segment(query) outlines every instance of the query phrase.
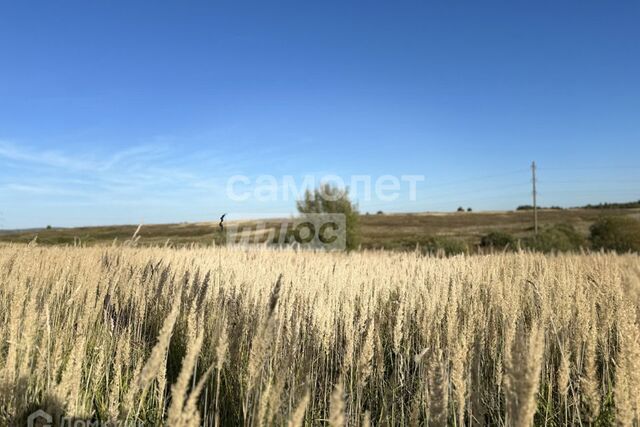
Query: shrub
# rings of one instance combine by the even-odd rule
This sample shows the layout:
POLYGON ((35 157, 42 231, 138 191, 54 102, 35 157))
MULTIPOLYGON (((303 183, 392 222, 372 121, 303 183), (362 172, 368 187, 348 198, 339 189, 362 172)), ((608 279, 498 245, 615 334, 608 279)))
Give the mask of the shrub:
POLYGON ((538 251, 544 252, 561 251, 559 252, 575 251, 587 246, 586 239, 575 230, 574 227, 568 224, 558 224, 541 230, 539 234, 528 238, 524 240, 524 244, 527 248, 538 251))
POLYGON ((590 239, 593 249, 599 249, 614 250, 619 252, 640 251, 640 221, 629 217, 603 217, 594 223, 590 228, 590 239))
POLYGON ((435 254, 439 252, 444 252, 445 255, 453 255, 467 253, 469 251, 467 243, 462 240, 444 237, 430 237, 420 246, 424 252, 435 254))
POLYGON ((482 236, 480 245, 484 247, 504 248, 506 247, 515 248, 517 242, 516 238, 512 235, 506 232, 498 231, 494 231, 482 236))
POLYGON ((470 207, 468 207, 467 210, 467 212, 472 212, 472 208, 470 207))
POLYGON ((458 206, 457 212, 464 212, 465 210, 461 205, 459 208, 458 206))

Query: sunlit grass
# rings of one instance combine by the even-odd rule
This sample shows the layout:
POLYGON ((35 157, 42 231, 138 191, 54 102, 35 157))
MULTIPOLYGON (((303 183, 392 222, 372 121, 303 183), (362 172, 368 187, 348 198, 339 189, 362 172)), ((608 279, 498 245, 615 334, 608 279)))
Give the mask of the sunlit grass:
POLYGON ((640 299, 640 256, 602 254, 549 256, 524 253, 445 258, 426 257, 417 253, 320 253, 231 248, 185 249, 118 247, 71 248, 15 245, 0 248, 0 424, 14 424, 39 407, 55 414, 98 420, 141 420, 154 425, 272 425, 329 424, 459 425, 473 423, 496 425, 557 425, 617 422, 626 426, 638 421, 640 405, 640 331, 637 318, 640 299))

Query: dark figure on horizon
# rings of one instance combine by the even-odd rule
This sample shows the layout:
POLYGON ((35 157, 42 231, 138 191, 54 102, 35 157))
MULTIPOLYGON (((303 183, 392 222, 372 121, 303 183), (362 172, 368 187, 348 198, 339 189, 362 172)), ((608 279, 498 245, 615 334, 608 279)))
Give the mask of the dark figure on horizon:
POLYGON ((225 230, 223 225, 224 219, 226 215, 226 214, 227 213, 223 214, 220 218, 219 226, 221 231, 225 230))

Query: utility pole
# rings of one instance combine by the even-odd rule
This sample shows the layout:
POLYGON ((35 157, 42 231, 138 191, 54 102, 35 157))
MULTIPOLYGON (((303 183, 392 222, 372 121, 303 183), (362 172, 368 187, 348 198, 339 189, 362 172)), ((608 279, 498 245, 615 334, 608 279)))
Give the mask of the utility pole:
POLYGON ((532 161, 531 167, 532 175, 532 183, 533 189, 532 193, 533 199, 534 223, 534 231, 537 236, 538 233, 538 227, 537 206, 537 202, 536 197, 537 199, 536 184, 536 166, 535 161, 532 161))

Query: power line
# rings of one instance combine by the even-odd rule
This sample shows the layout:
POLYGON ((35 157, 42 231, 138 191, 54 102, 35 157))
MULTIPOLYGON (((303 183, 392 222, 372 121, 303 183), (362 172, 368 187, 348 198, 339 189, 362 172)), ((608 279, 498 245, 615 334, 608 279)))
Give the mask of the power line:
POLYGON ((514 171, 497 174, 480 176, 476 177, 467 178, 463 180, 452 181, 441 183, 437 183, 434 185, 429 185, 429 188, 435 188, 453 185, 464 183, 472 182, 480 180, 492 179, 493 178, 508 176, 517 174, 521 174, 527 171, 527 169, 522 169, 514 171))
POLYGON ((640 193, 637 189, 615 189, 611 190, 603 189, 588 190, 580 189, 576 190, 572 189, 550 189, 544 192, 548 194, 559 193, 584 194, 630 194, 634 193, 636 194, 640 193))
MULTIPOLYGON (((471 199, 465 197, 465 200, 469 200, 494 199, 504 197, 506 196, 503 194, 490 194, 493 192, 505 189, 520 187, 523 189, 523 193, 517 193, 511 194, 511 196, 524 194, 526 191, 524 187, 529 185, 528 181, 519 183, 488 188, 484 188, 460 192, 445 194, 431 194, 426 196, 430 202, 434 201, 437 203, 455 202, 460 200, 461 197, 472 193, 479 196, 471 199), (481 194, 487 194, 488 196, 484 196, 481 194)), ((419 200, 411 200, 399 197, 393 200, 376 200, 376 203, 367 203, 368 206, 376 206, 390 204, 395 204, 399 202, 404 203, 417 203, 419 200)), ((360 200, 359 202, 364 202, 360 200)))
POLYGON ((578 167, 552 167, 538 168, 538 170, 549 171, 563 171, 584 170, 618 170, 623 169, 636 170, 640 170, 640 166, 582 166, 578 167))
POLYGON ((444 189, 456 185, 481 181, 485 181, 497 178, 522 174, 527 171, 531 171, 532 177, 531 181, 534 209, 534 229, 538 230, 537 211, 538 198, 540 195, 539 184, 544 184, 546 189, 542 194, 569 193, 578 195, 585 194, 630 194, 636 190, 618 188, 611 190, 601 190, 579 191, 583 189, 577 186, 575 190, 558 188, 549 188, 548 185, 554 186, 558 184, 582 184, 587 185, 596 183, 633 184, 640 182, 638 179, 579 180, 540 180, 537 175, 537 171, 586 170, 600 169, 604 170, 613 169, 627 169, 640 170, 640 167, 616 166, 610 166, 590 168, 586 167, 540 168, 533 161, 530 168, 510 171, 502 173, 478 176, 452 181, 436 183, 432 185, 427 181, 419 186, 417 190, 419 195, 418 200, 408 200, 401 197, 391 201, 376 200, 372 203, 363 202, 366 208, 399 206, 397 204, 418 206, 426 203, 430 206, 442 206, 453 203, 465 203, 470 201, 506 199, 525 195, 524 185, 530 185, 524 182, 466 190, 461 192, 444 189), (505 194, 494 195, 490 193, 513 187, 523 187, 523 193, 505 194), (474 194, 478 197, 462 197, 469 194, 474 194), (440 189, 447 191, 443 195, 440 189), (437 190, 434 195, 433 190, 437 190))
POLYGON ((550 184, 581 184, 604 183, 640 183, 640 179, 630 179, 626 180, 622 179, 606 180, 559 180, 561 181, 553 180, 538 180, 539 183, 550 184))
POLYGON ((453 203, 463 203, 477 201, 497 200, 521 197, 526 194, 526 190, 522 192, 512 193, 496 195, 472 197, 470 198, 465 197, 463 201, 459 199, 439 199, 434 201, 430 200, 411 201, 407 200, 379 201, 372 203, 362 203, 362 207, 370 208, 381 207, 413 206, 424 206, 424 204, 428 202, 428 206, 442 206, 453 203))

